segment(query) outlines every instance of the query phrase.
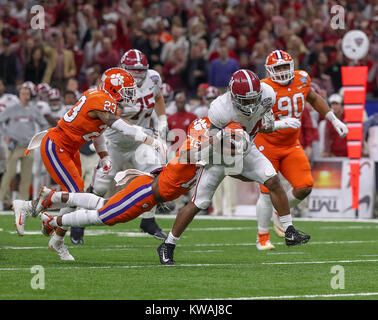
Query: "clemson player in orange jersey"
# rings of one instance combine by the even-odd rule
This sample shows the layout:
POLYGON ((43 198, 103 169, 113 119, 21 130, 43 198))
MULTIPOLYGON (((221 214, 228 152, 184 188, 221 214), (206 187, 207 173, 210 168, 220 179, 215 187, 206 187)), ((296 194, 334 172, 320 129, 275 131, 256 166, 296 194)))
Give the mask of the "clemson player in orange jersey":
MULTIPOLYGON (((221 140, 220 136, 209 137, 210 121, 206 118, 201 118, 194 121, 190 126, 188 132, 188 137, 173 159, 165 166, 148 174, 134 169, 130 169, 117 173, 115 179, 119 185, 125 185, 123 189, 107 200, 90 193, 70 193, 62 191, 58 192, 46 187, 41 187, 41 193, 44 197, 39 197, 34 204, 37 209, 36 214, 40 214, 43 225, 52 233, 57 227, 80 227, 98 225, 104 225, 111 226, 118 223, 125 223, 152 209, 156 204, 173 200, 186 193, 196 184, 197 177, 203 168, 199 160, 199 151, 209 145, 213 145, 221 140), (56 217, 43 212, 54 204, 72 206, 84 208, 56 217)), ((229 136, 238 130, 243 131, 241 124, 231 123, 224 129, 229 136)))
MULTIPOLYGON (((273 109, 275 120, 283 120, 287 118, 296 118, 300 119, 307 100, 314 109, 331 122, 341 137, 345 137, 348 131, 346 126, 335 116, 324 99, 310 88, 311 79, 307 72, 300 70, 294 72, 294 62, 289 54, 281 50, 275 50, 267 57, 265 65, 269 77, 262 80, 273 88, 276 93, 276 102, 273 109)), ((270 133, 259 132, 256 137, 255 143, 259 150, 270 160, 277 172, 280 171, 293 187, 287 192, 290 208, 294 207, 309 195, 312 189, 313 182, 310 164, 299 142, 300 129, 290 129, 280 130, 270 133)), ((274 249, 269 238, 269 224, 272 217, 273 208, 267 187, 260 185, 261 193, 256 206, 258 224, 257 249, 262 250, 274 249)), ((279 221, 274 214, 274 229, 282 238, 284 234, 279 221)))
MULTIPOLYGON (((101 78, 101 82, 98 88, 85 91, 77 102, 59 121, 56 127, 50 129, 46 132, 42 132, 33 137, 29 145, 29 149, 40 146, 41 156, 45 166, 52 178, 63 190, 71 192, 83 192, 84 184, 81 175, 81 168, 79 148, 92 139, 96 150, 100 158, 98 167, 102 168, 105 175, 111 168, 111 163, 102 133, 108 126, 119 131, 126 137, 134 139, 152 146, 156 150, 164 155, 166 148, 161 142, 145 134, 140 126, 136 126, 119 117, 117 104, 123 102, 131 104, 134 102, 136 85, 132 76, 122 68, 112 68, 105 71, 101 78)), ((15 215, 15 221, 18 234, 23 235, 26 218, 31 215, 36 216, 36 210, 31 201, 16 200, 13 204, 13 208, 15 215)), ((63 236, 67 230, 59 228, 48 245, 70 260, 70 256, 63 244, 63 236)), ((40 197, 45 196, 40 193, 40 197)))

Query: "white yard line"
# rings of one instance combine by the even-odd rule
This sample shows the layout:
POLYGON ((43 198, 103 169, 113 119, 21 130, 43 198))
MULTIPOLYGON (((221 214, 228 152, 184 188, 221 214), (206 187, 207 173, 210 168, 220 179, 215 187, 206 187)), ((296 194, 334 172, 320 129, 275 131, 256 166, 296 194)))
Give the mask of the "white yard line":
MULTIPOLYGON (((370 223, 378 223, 378 219, 371 219, 349 218, 298 218, 294 217, 292 220, 300 222, 302 221, 307 222, 307 221, 312 222, 339 222, 370 223)), ((202 215, 198 215, 194 218, 197 220, 257 220, 256 216, 222 216, 202 215)), ((159 214, 155 216, 158 219, 175 219, 176 215, 164 214, 159 214)), ((0 216, 5 215, 5 216, 9 215, 13 215, 13 211, 0 211, 0 216)), ((55 212, 50 212, 53 214, 55 212)))
MULTIPOLYGON (((219 247, 226 246, 224 247, 233 246, 256 246, 256 242, 249 242, 245 243, 208 243, 186 244, 180 244, 180 248, 195 247, 219 247)), ((124 247, 116 246, 112 247, 90 246, 79 247, 75 246, 70 246, 68 247, 78 249, 83 248, 88 249, 88 248, 92 249, 105 250, 103 249, 112 250, 122 250, 144 248, 154 248, 158 245, 139 245, 134 247, 124 247)), ((351 240, 353 241, 337 241, 315 242, 309 242, 306 246, 310 245, 339 244, 354 244, 373 243, 377 243, 378 240, 363 240, 357 241, 351 240)), ((0 250, 10 250, 33 249, 43 249, 48 247, 30 247, 8 246, 0 246, 0 250)), ((277 242, 279 243, 274 242, 273 245, 285 245, 285 242, 277 242)), ((283 254, 294 254, 292 252, 282 253, 283 254)))
POLYGON ((330 294, 323 294, 301 295, 297 295, 275 296, 257 296, 247 297, 225 298, 214 298, 208 299, 204 298, 203 300, 268 300, 285 299, 318 298, 327 298, 348 297, 369 296, 378 296, 378 292, 364 292, 360 293, 352 293, 330 294))
POLYGON ((260 264, 267 265, 288 265, 307 264, 319 264, 338 263, 353 263, 372 262, 378 262, 378 259, 367 259, 363 260, 337 260, 317 261, 307 261, 297 262, 299 261, 293 262, 263 262, 260 264))

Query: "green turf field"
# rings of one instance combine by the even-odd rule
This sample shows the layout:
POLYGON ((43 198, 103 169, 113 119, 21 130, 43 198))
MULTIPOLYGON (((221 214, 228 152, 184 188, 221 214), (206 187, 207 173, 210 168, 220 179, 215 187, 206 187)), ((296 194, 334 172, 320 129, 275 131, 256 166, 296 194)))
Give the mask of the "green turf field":
MULTIPOLYGON (((355 222, 318 222, 296 221, 294 226, 312 235, 310 244, 289 248, 272 232, 271 239, 277 250, 260 252, 255 248, 256 230, 256 220, 226 220, 196 219, 182 237, 175 251, 176 266, 161 266, 156 252, 159 241, 139 232, 139 219, 126 224, 109 227, 87 228, 84 246, 73 246, 67 236, 66 243, 76 261, 61 262, 56 254, 47 248, 48 239, 39 233, 40 225, 38 219, 28 219, 25 237, 17 237, 11 215, 1 215, 0 220, 0 299, 129 299, 133 300, 158 299, 282 299, 378 299, 378 224, 355 222), (43 266, 45 274, 45 289, 31 289, 33 274, 30 269, 36 265, 43 266), (331 289, 332 277, 339 276, 333 282, 340 285, 341 272, 331 273, 332 267, 339 265, 344 268, 344 289, 331 289)), ((160 226, 168 233, 174 219, 161 219, 157 216, 160 226)))

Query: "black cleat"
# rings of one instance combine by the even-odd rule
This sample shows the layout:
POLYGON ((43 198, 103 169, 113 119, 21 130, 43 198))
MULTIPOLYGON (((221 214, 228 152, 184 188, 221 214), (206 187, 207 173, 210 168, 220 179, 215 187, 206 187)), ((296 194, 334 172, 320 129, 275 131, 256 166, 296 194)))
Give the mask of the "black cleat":
POLYGON ((166 265, 175 265, 173 258, 175 246, 174 244, 166 243, 164 242, 157 248, 157 252, 159 256, 160 262, 161 264, 166 265))
POLYGON ((141 225, 140 223, 140 228, 142 231, 151 235, 157 239, 159 240, 163 240, 163 241, 167 238, 167 234, 165 234, 157 224, 155 220, 155 218, 142 218, 141 225))
POLYGON ((84 228, 75 227, 71 227, 70 233, 70 237, 72 244, 77 244, 81 245, 84 244, 83 235, 84 237, 84 228))
POLYGON ((290 225, 286 230, 285 235, 286 246, 291 246, 303 244, 307 243, 310 239, 310 235, 308 235, 304 233, 301 231, 295 229, 294 226, 290 225))

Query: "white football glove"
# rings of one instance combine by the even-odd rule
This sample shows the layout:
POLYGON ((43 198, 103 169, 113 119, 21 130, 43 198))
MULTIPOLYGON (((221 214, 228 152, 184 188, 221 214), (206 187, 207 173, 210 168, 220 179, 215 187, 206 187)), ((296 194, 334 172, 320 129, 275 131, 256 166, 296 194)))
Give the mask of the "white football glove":
POLYGON ((287 119, 275 121, 274 124, 274 131, 288 128, 297 129, 301 127, 301 122, 299 119, 295 118, 285 118, 287 119))
POLYGON ((151 145, 159 154, 161 158, 161 159, 165 164, 167 157, 167 148, 166 144, 162 141, 158 139, 154 139, 152 144, 151 145))
POLYGON ((325 116, 326 119, 330 121, 341 138, 345 138, 348 133, 348 129, 346 125, 340 120, 336 117, 332 111, 329 111, 325 116))
POLYGON ((102 174, 103 176, 109 174, 109 173, 111 170, 112 166, 112 162, 109 156, 106 156, 99 160, 98 164, 97 169, 102 169, 102 174))

